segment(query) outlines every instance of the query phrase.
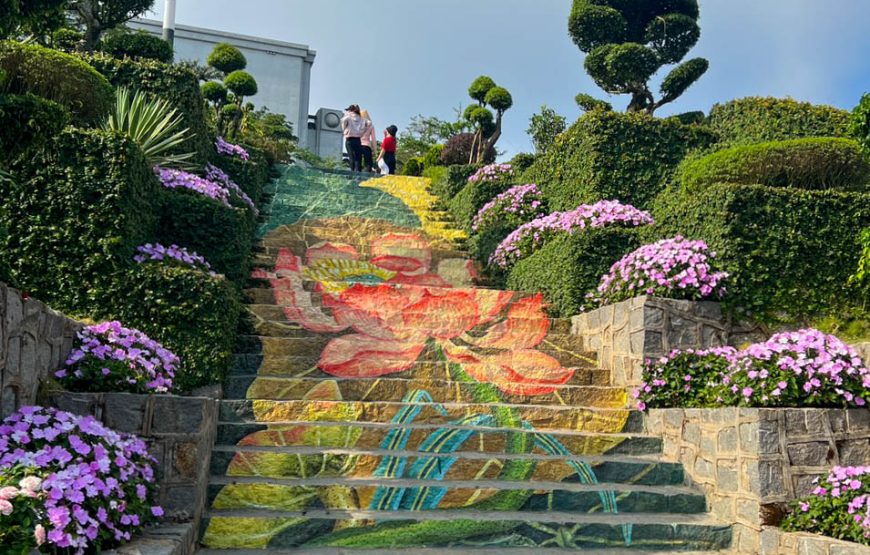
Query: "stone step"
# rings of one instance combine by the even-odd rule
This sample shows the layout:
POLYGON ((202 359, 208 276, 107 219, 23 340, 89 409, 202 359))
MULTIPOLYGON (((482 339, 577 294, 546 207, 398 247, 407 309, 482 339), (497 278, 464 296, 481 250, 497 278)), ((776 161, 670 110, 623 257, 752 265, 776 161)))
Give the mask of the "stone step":
MULTIPOLYGON (((362 401, 377 400, 381 402, 401 402, 414 392, 424 390, 436 401, 451 400, 458 403, 474 403, 474 394, 479 385, 472 383, 463 383, 409 374, 415 379, 405 379, 388 377, 381 379, 333 379, 327 376, 298 378, 251 375, 230 377, 224 388, 225 399, 287 400, 304 400, 316 387, 335 387, 340 394, 340 399, 347 401, 362 401)), ((607 386, 567 385, 558 387, 555 392, 543 395, 525 395, 502 393, 504 403, 518 405, 558 405, 612 408, 624 408, 628 401, 628 392, 623 388, 607 386)))
POLYGON ((203 545, 214 548, 251 548, 288 549, 299 546, 380 549, 439 547, 467 547, 496 546, 501 543, 557 549, 564 547, 582 550, 586 548, 614 548, 634 551, 667 550, 671 552, 724 549, 730 545, 731 529, 707 515, 596 514, 534 513, 515 511, 451 510, 416 513, 404 511, 342 511, 315 509, 304 511, 210 511, 205 521, 203 545))
MULTIPOLYGON (((466 507, 469 500, 483 501, 502 491, 521 491, 530 498, 522 510, 532 513, 555 511, 570 513, 587 513, 606 512, 604 507, 614 507, 620 513, 654 513, 697 514, 707 512, 704 495, 686 486, 645 486, 603 483, 591 484, 579 483, 537 482, 531 488, 522 482, 433 480, 402 480, 330 478, 293 480, 280 480, 232 476, 228 477, 213 476, 208 487, 208 504, 216 510, 273 509, 281 506, 280 500, 297 498, 301 493, 324 498, 338 488, 353 490, 358 498, 358 507, 374 510, 378 507, 378 497, 386 488, 393 491, 392 503, 398 503, 403 496, 409 499, 403 509, 415 512, 435 510, 421 502, 412 505, 411 499, 418 494, 444 494, 438 505, 439 509, 466 507)), ((384 507, 390 507, 387 501, 380 501, 384 507)))
MULTIPOLYGON (((288 250, 304 259, 306 251, 310 248, 329 243, 354 247, 362 259, 368 259, 372 251, 369 237, 363 236, 348 236, 346 230, 303 223, 297 225, 292 232, 273 237, 269 236, 262 239, 256 248, 255 252, 275 260, 282 250, 288 250)), ((427 248, 435 269, 438 262, 448 259, 472 260, 473 258, 468 251, 444 245, 427 248)), ((420 256, 420 249, 404 249, 395 246, 391 251, 394 256, 403 256, 414 258, 420 256)), ((407 233, 415 230, 406 230, 407 233)))
MULTIPOLYGON (((506 552, 512 555, 540 555, 539 548, 500 546, 492 547, 476 546, 470 547, 408 548, 371 549, 359 548, 299 548, 281 549, 269 548, 268 553, 272 555, 422 555, 478 555, 482 553, 497 553, 506 552)), ((263 551, 256 549, 212 549, 207 548, 196 551, 201 555, 262 555, 263 551)), ((583 555, 629 555, 638 553, 638 550, 615 548, 582 548, 583 555)), ((680 555, 707 555, 726 552, 717 550, 715 551, 680 551, 680 555)), ((574 549, 552 548, 547 551, 554 555, 576 553, 574 549)), ((669 547, 667 551, 651 550, 643 550, 648 555, 665 555, 675 553, 669 547)))

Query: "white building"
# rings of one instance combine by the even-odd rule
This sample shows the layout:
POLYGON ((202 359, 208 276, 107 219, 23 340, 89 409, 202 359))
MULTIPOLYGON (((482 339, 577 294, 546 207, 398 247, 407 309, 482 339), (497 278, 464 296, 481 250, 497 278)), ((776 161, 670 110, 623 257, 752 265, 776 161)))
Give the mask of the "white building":
MULTIPOLYGON (((342 143, 340 124, 341 111, 321 108, 314 115, 310 115, 310 94, 311 72, 316 55, 315 51, 304 45, 183 25, 176 25, 174 39, 175 61, 195 60, 204 65, 215 44, 228 43, 240 48, 249 63, 246 70, 254 76, 258 84, 258 94, 248 99, 257 106, 266 107, 272 112, 284 114, 293 125, 294 132, 299 138, 300 146, 311 150, 322 157, 341 157, 342 143)), ((134 19, 128 23, 129 28, 143 30, 158 36, 162 36, 162 22, 145 19, 134 19)))

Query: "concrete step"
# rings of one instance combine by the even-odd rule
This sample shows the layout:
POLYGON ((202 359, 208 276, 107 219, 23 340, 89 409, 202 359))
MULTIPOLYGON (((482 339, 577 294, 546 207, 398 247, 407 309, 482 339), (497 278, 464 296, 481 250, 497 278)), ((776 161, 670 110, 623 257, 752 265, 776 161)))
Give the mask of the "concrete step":
POLYGON ((211 511, 206 518, 203 542, 207 547, 254 547, 288 549, 300 546, 381 549, 440 547, 496 547, 503 543, 541 548, 613 548, 635 551, 665 550, 671 552, 724 549, 731 541, 731 528, 706 515, 642 514, 600 514, 534 513, 515 511, 449 510, 423 513, 355 511, 337 511, 316 509, 305 511, 211 511))
MULTIPOLYGON (((351 548, 307 548, 303 547, 286 549, 269 548, 267 552, 271 555, 434 555, 477 555, 481 553, 500 553, 505 552, 511 555, 540 555, 540 548, 498 546, 492 547, 482 546, 478 547, 400 548, 379 549, 351 548)), ((206 548, 198 550, 197 554, 206 555, 262 555, 263 551, 255 549, 212 549, 206 548)), ((637 554, 638 550, 615 548, 582 548, 583 555, 628 555, 637 554)), ((578 553, 577 549, 552 547, 547 549, 547 553, 551 555, 565 555, 578 553)), ((726 553, 726 551, 680 551, 681 555, 710 555, 716 553, 726 553)), ((666 551, 654 550, 643 550, 647 555, 663 555, 675 553, 669 547, 666 551)))

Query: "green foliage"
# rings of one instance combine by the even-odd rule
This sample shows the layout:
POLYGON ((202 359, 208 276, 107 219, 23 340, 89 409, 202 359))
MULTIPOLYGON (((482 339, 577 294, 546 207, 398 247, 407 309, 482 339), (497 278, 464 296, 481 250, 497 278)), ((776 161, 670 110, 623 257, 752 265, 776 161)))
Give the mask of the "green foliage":
POLYGON ((840 189, 865 190, 870 174, 870 164, 857 143, 849 139, 827 138, 808 138, 733 147, 700 157, 690 158, 683 162, 677 171, 675 180, 690 190, 697 190, 717 183, 760 184, 775 187, 791 187, 805 189, 840 189))
MULTIPOLYGON (((867 509, 866 501, 862 502, 859 498, 870 496, 870 474, 863 472, 858 475, 845 475, 840 480, 833 471, 827 478, 823 477, 818 485, 826 493, 812 494, 791 503, 788 513, 783 521, 782 526, 788 532, 805 532, 822 535, 856 544, 854 548, 848 547, 841 548, 844 552, 852 551, 859 552, 863 550, 858 544, 870 546, 870 538, 866 534, 866 528, 862 525, 867 509), (806 507, 806 511, 802 510, 802 505, 806 507), (832 478, 837 483, 831 483, 832 478)), ((851 467, 854 471, 860 468, 851 467)))
POLYGON ((505 179, 490 181, 466 182, 463 186, 448 203, 448 209, 457 225, 467 231, 471 231, 472 222, 474 217, 483 206, 499 194, 510 188, 514 183, 505 179))
POLYGON ((230 280, 237 281, 245 279, 248 274, 248 259, 253 243, 255 220, 249 209, 237 208, 229 208, 215 200, 188 190, 173 190, 163 189, 160 198, 162 209, 160 228, 157 234, 159 242, 166 245, 177 244, 195 251, 206 258, 217 272, 225 274, 230 280))
POLYGON ((589 229, 569 235, 564 234, 548 242, 538 251, 514 265, 507 279, 508 288, 523 291, 542 291, 550 306, 549 312, 556 317, 569 317, 580 313, 587 302, 586 295, 596 289, 603 275, 607 273, 613 264, 625 255, 641 246, 636 230, 616 228, 589 229))
POLYGON ((706 121, 706 116, 703 111, 692 111, 674 115, 668 119, 674 119, 685 125, 703 125, 706 121))
POLYGON ((468 179, 477 171, 478 167, 474 165, 461 164, 447 166, 445 172, 440 178, 433 181, 431 188, 432 193, 446 202, 456 196, 468 183, 468 179))
MULTIPOLYGON (((422 173, 422 177, 430 179, 433 184, 446 178, 448 171, 448 167, 439 165, 437 166, 425 166, 422 173)), ((430 192, 432 188, 430 184, 430 192)))
POLYGON ((285 115, 271 112, 265 108, 261 108, 255 111, 250 111, 246 113, 242 123, 241 132, 242 141, 247 145, 254 146, 263 151, 269 165, 279 162, 288 162, 296 147, 296 138, 293 133, 292 123, 288 122, 285 115))
POLYGON ((118 26, 148 11, 154 5, 154 0, 68 0, 69 13, 76 19, 79 27, 84 28, 84 37, 85 45, 88 50, 93 50, 98 44, 102 33, 118 26))
POLYGON ((236 47, 227 43, 218 43, 207 58, 207 64, 212 67, 225 74, 230 74, 236 71, 245 69, 247 66, 247 60, 241 51, 236 47))
POLYGON ((829 106, 817 105, 786 99, 748 97, 713 106, 707 124, 719 135, 721 144, 730 146, 811 137, 843 137, 848 135, 849 113, 829 106))
POLYGON ((849 284, 863 290, 863 302, 870 300, 870 227, 862 230, 859 237, 859 241, 861 248, 861 252, 856 273, 849 278, 849 284))
POLYGON ((429 148, 423 158, 423 164, 424 168, 427 168, 441 165, 441 155, 444 149, 444 145, 440 144, 436 144, 429 148))
POLYGON ((763 321, 812 316, 855 301, 856 292, 846 290, 844 286, 858 264, 859 252, 854 231, 870 225, 870 194, 773 188, 760 185, 716 184, 694 191, 665 190, 656 201, 653 213, 657 225, 650 230, 656 239, 678 235, 705 240, 717 256, 718 266, 730 274, 727 302, 763 321))
POLYGON ((513 168, 516 174, 521 174, 531 167, 535 162, 537 158, 534 154, 528 153, 518 153, 508 162, 513 168))
POLYGON ((870 153, 870 93, 866 93, 862 97, 860 102, 853 111, 851 117, 849 125, 849 134, 857 140, 862 146, 866 152, 870 153))
POLYGON ((564 132, 567 125, 566 118, 545 105, 541 105, 541 113, 532 115, 530 119, 530 124, 527 132, 530 137, 535 148, 536 153, 541 154, 547 151, 553 143, 558 135, 564 132))
POLYGON ((183 119, 169 103, 161 99, 152 99, 141 91, 132 92, 124 86, 117 90, 116 108, 102 125, 104 129, 125 135, 139 145, 145 155, 147 162, 150 166, 189 168, 189 162, 195 155, 191 152, 175 154, 182 146, 187 144, 190 137, 189 128, 183 128, 183 119))
POLYGON ((59 104, 31 94, 23 95, 0 95, 0 162, 10 162, 30 149, 37 148, 56 135, 66 126, 70 117, 68 111, 59 104))
POLYGON ((36 45, 18 43, 11 41, 2 41, 0 45, 0 69, 7 75, 0 88, 0 93, 24 94, 31 93, 58 103, 70 111, 74 123, 82 125, 96 124, 110 111, 114 98, 111 85, 98 73, 77 57, 36 45))
POLYGON ((184 393, 198 387, 220 383, 225 378, 231 363, 240 308, 238 290, 226 279, 210 276, 206 273, 182 267, 147 263, 134 265, 114 285, 114 290, 106 292, 100 311, 103 319, 119 319, 126 325, 140 329, 172 351, 180 357, 181 365, 175 380, 175 388, 184 393))
POLYGON ((494 120, 494 116, 492 112, 485 107, 476 105, 469 105, 465 111, 464 114, 465 119, 476 126, 482 126, 491 125, 494 120))
POLYGON ((421 176, 424 166, 421 159, 417 158, 410 158, 404 165, 402 169, 402 175, 409 176, 421 176))
MULTIPOLYGON (((695 45, 700 37, 698 0, 645 0, 641 2, 626 2, 622 0, 574 0, 568 24, 570 35, 580 50, 586 53, 585 68, 596 83, 609 94, 632 94, 629 111, 644 111, 650 114, 663 105, 673 101, 680 96, 708 70, 708 62, 700 58, 688 61, 674 69, 665 79, 661 88, 661 98, 656 102, 648 86, 648 80, 665 65, 679 63, 695 45)), ((597 105, 588 97, 578 101, 582 108, 587 109, 597 105)))
POLYGON ((584 115, 566 132, 558 136, 552 148, 538 159, 526 173, 524 180, 539 184, 552 210, 571 210, 584 203, 592 203, 604 199, 618 200, 645 209, 664 186, 674 170, 690 150, 708 146, 714 137, 701 127, 681 125, 678 121, 655 119, 645 114, 593 111, 584 115))
POLYGON ((251 198, 255 205, 259 205, 265 187, 269 180, 271 164, 268 154, 261 149, 245 143, 244 148, 249 152, 249 158, 246 162, 235 156, 225 156, 215 153, 212 157, 211 163, 226 172, 239 187, 251 198))
POLYGON ((592 97, 591 95, 584 93, 580 93, 575 97, 575 101, 579 108, 585 112, 597 110, 604 111, 610 111, 613 109, 611 103, 592 97))
POLYGON ((0 214, 0 223, 9 232, 0 250, 10 267, 10 277, 13 285, 28 292, 59 310, 74 314, 88 314, 116 279, 132 262, 136 247, 153 240, 158 222, 158 211, 153 202, 160 191, 159 183, 137 145, 126 137, 105 131, 68 129, 53 139, 42 152, 19 163, 14 183, 5 184, 0 194, 4 208, 0 214))
POLYGON ((202 84, 200 88, 202 95, 204 99, 217 105, 223 105, 227 100, 228 91, 226 87, 223 83, 215 81, 209 81, 202 84))
POLYGON ((67 0, 0 0, 0 39, 30 34, 40 36, 47 34, 62 25, 64 21, 64 11, 67 0))
POLYGON ((166 41, 145 31, 141 30, 136 32, 118 31, 107 34, 101 41, 100 50, 114 57, 122 58, 127 57, 135 59, 149 59, 171 64, 174 55, 172 46, 166 41))
POLYGON ((638 400, 645 409, 658 408, 709 408, 723 405, 719 394, 723 391, 722 378, 730 373, 730 361, 720 350, 712 352, 705 351, 695 352, 683 351, 667 356, 667 362, 656 361, 648 361, 644 364, 641 388, 638 389, 638 400))
POLYGON ((191 139, 185 147, 185 151, 193 150, 196 154, 195 163, 203 165, 214 149, 213 142, 206 120, 203 101, 196 75, 189 69, 152 60, 117 59, 101 54, 87 56, 87 61, 103 75, 116 87, 126 87, 148 93, 166 101, 184 117, 183 125, 190 130, 191 139))
POLYGON ((513 105, 513 98, 509 91, 503 87, 495 86, 488 91, 485 98, 485 103, 490 106, 498 112, 504 112, 510 109, 513 105))
POLYGON ((55 49, 67 52, 71 52, 76 51, 83 40, 83 33, 73 29, 66 28, 62 28, 52 32, 50 44, 55 49))
POLYGON ((487 103, 486 98, 487 95, 496 85, 495 81, 491 78, 487 76, 480 76, 474 80, 469 88, 468 93, 470 97, 482 105, 487 103))
POLYGON ((258 90, 257 82, 252 75, 242 70, 238 70, 231 73, 225 78, 224 83, 228 90, 240 98, 257 95, 258 90))

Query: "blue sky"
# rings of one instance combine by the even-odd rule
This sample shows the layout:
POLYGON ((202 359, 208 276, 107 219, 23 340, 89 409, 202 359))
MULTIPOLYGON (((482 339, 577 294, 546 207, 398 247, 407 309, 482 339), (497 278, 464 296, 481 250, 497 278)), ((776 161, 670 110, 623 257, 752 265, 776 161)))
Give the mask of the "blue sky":
MULTIPOLYGON (((529 117, 545 103, 573 121, 580 114, 572 99, 580 91, 607 98, 583 72, 583 56, 567 36, 567 20, 571 0, 285 0, 178 0, 178 23, 307 44, 317 51, 311 93, 312 111, 319 107, 343 108, 353 101, 369 109, 379 128, 394 123, 402 127, 416 113, 452 119, 454 107, 468 104, 467 87, 476 75, 487 74, 513 93, 515 106, 506 116, 504 136, 498 147, 509 154, 532 150, 526 133, 529 117)), ((870 89, 870 32, 870 0, 701 0, 702 37, 690 56, 703 56, 711 61, 710 72, 675 103, 661 110, 662 115, 693 110, 708 110, 714 103, 751 95, 780 96, 850 108, 870 89)), ((627 96, 610 98, 619 108, 627 104, 627 96)), ((157 0, 155 17, 162 17, 163 0, 157 0)))

